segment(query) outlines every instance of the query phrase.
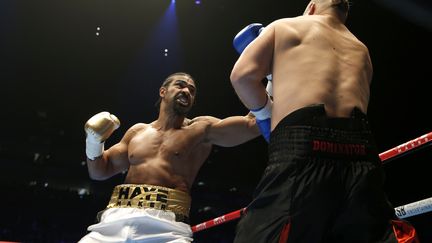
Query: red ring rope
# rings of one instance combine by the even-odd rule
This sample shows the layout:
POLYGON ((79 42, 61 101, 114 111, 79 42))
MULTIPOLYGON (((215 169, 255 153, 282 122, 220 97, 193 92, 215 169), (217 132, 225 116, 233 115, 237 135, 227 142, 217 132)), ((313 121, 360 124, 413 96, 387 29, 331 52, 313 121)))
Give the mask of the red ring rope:
POLYGON ((243 208, 238 210, 224 215, 205 222, 192 227, 192 232, 197 232, 226 222, 239 218, 245 213, 246 209, 247 208, 243 208))
POLYGON ((400 155, 404 154, 417 148, 424 147, 423 145, 430 144, 429 142, 432 140, 432 132, 430 132, 426 134, 414 139, 395 147, 379 154, 381 161, 386 161, 392 158, 394 158, 400 155))
MULTIPOLYGON (((426 134, 402 144, 379 154, 379 156, 382 162, 388 161, 388 160, 407 153, 421 147, 425 147, 422 145, 431 145, 430 141, 432 141, 432 131, 426 134)), ((397 216, 401 218, 412 216, 421 213, 432 211, 432 198, 430 198, 415 202, 406 205, 395 208, 397 216), (406 209, 403 214, 399 215, 397 210, 401 211, 405 208, 409 208, 408 213, 407 213, 406 209)), ((246 211, 246 207, 241 209, 237 210, 219 217, 207 221, 191 227, 193 233, 206 229, 234 220, 241 217, 246 211)))

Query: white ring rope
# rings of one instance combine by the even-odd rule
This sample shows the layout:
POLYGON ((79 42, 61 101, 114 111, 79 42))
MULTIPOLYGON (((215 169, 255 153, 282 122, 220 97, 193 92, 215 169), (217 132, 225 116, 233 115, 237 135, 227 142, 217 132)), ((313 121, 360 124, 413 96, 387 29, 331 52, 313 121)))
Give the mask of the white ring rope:
POLYGON ((432 197, 425 199, 411 203, 401 206, 395 208, 395 213, 398 218, 405 218, 425 213, 432 211, 432 197))

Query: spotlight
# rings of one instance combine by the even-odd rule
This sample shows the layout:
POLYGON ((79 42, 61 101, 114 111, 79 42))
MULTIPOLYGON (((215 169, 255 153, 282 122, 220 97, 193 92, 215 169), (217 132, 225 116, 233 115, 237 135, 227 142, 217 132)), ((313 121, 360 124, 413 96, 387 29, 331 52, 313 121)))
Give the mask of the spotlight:
POLYGON ((78 188, 77 193, 79 196, 89 195, 90 193, 88 189, 84 188, 78 188))

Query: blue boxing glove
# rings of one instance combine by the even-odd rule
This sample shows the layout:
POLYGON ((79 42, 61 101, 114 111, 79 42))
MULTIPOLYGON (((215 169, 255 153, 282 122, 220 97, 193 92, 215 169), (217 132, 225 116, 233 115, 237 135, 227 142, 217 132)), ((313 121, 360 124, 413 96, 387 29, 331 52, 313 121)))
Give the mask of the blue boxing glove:
POLYGON ((246 47, 257 37, 258 37, 260 33, 264 28, 262 24, 258 23, 252 23, 254 24, 250 24, 244 28, 234 37, 233 44, 234 47, 239 54, 241 54, 246 47))
POLYGON ((262 107, 257 109, 254 109, 250 111, 255 117, 256 118, 256 122, 261 133, 267 142, 269 142, 271 130, 271 124, 272 104, 273 102, 269 96, 267 96, 266 104, 262 107))

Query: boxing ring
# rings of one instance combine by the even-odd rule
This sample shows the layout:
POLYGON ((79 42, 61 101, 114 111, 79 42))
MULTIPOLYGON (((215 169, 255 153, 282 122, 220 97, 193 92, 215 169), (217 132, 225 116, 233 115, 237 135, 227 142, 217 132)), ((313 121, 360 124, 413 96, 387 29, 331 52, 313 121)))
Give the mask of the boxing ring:
MULTIPOLYGON (((383 164, 385 164, 395 159, 431 145, 432 145, 432 132, 423 135, 395 147, 379 154, 379 156, 383 164)), ((417 215, 426 213, 432 211, 432 197, 430 197, 425 199, 403 205, 394 208, 396 216, 401 219, 411 217, 417 215)), ((192 232, 194 233, 223 224, 227 222, 235 220, 239 218, 247 212, 247 208, 245 207, 204 222, 196 225, 192 226, 192 232)))

